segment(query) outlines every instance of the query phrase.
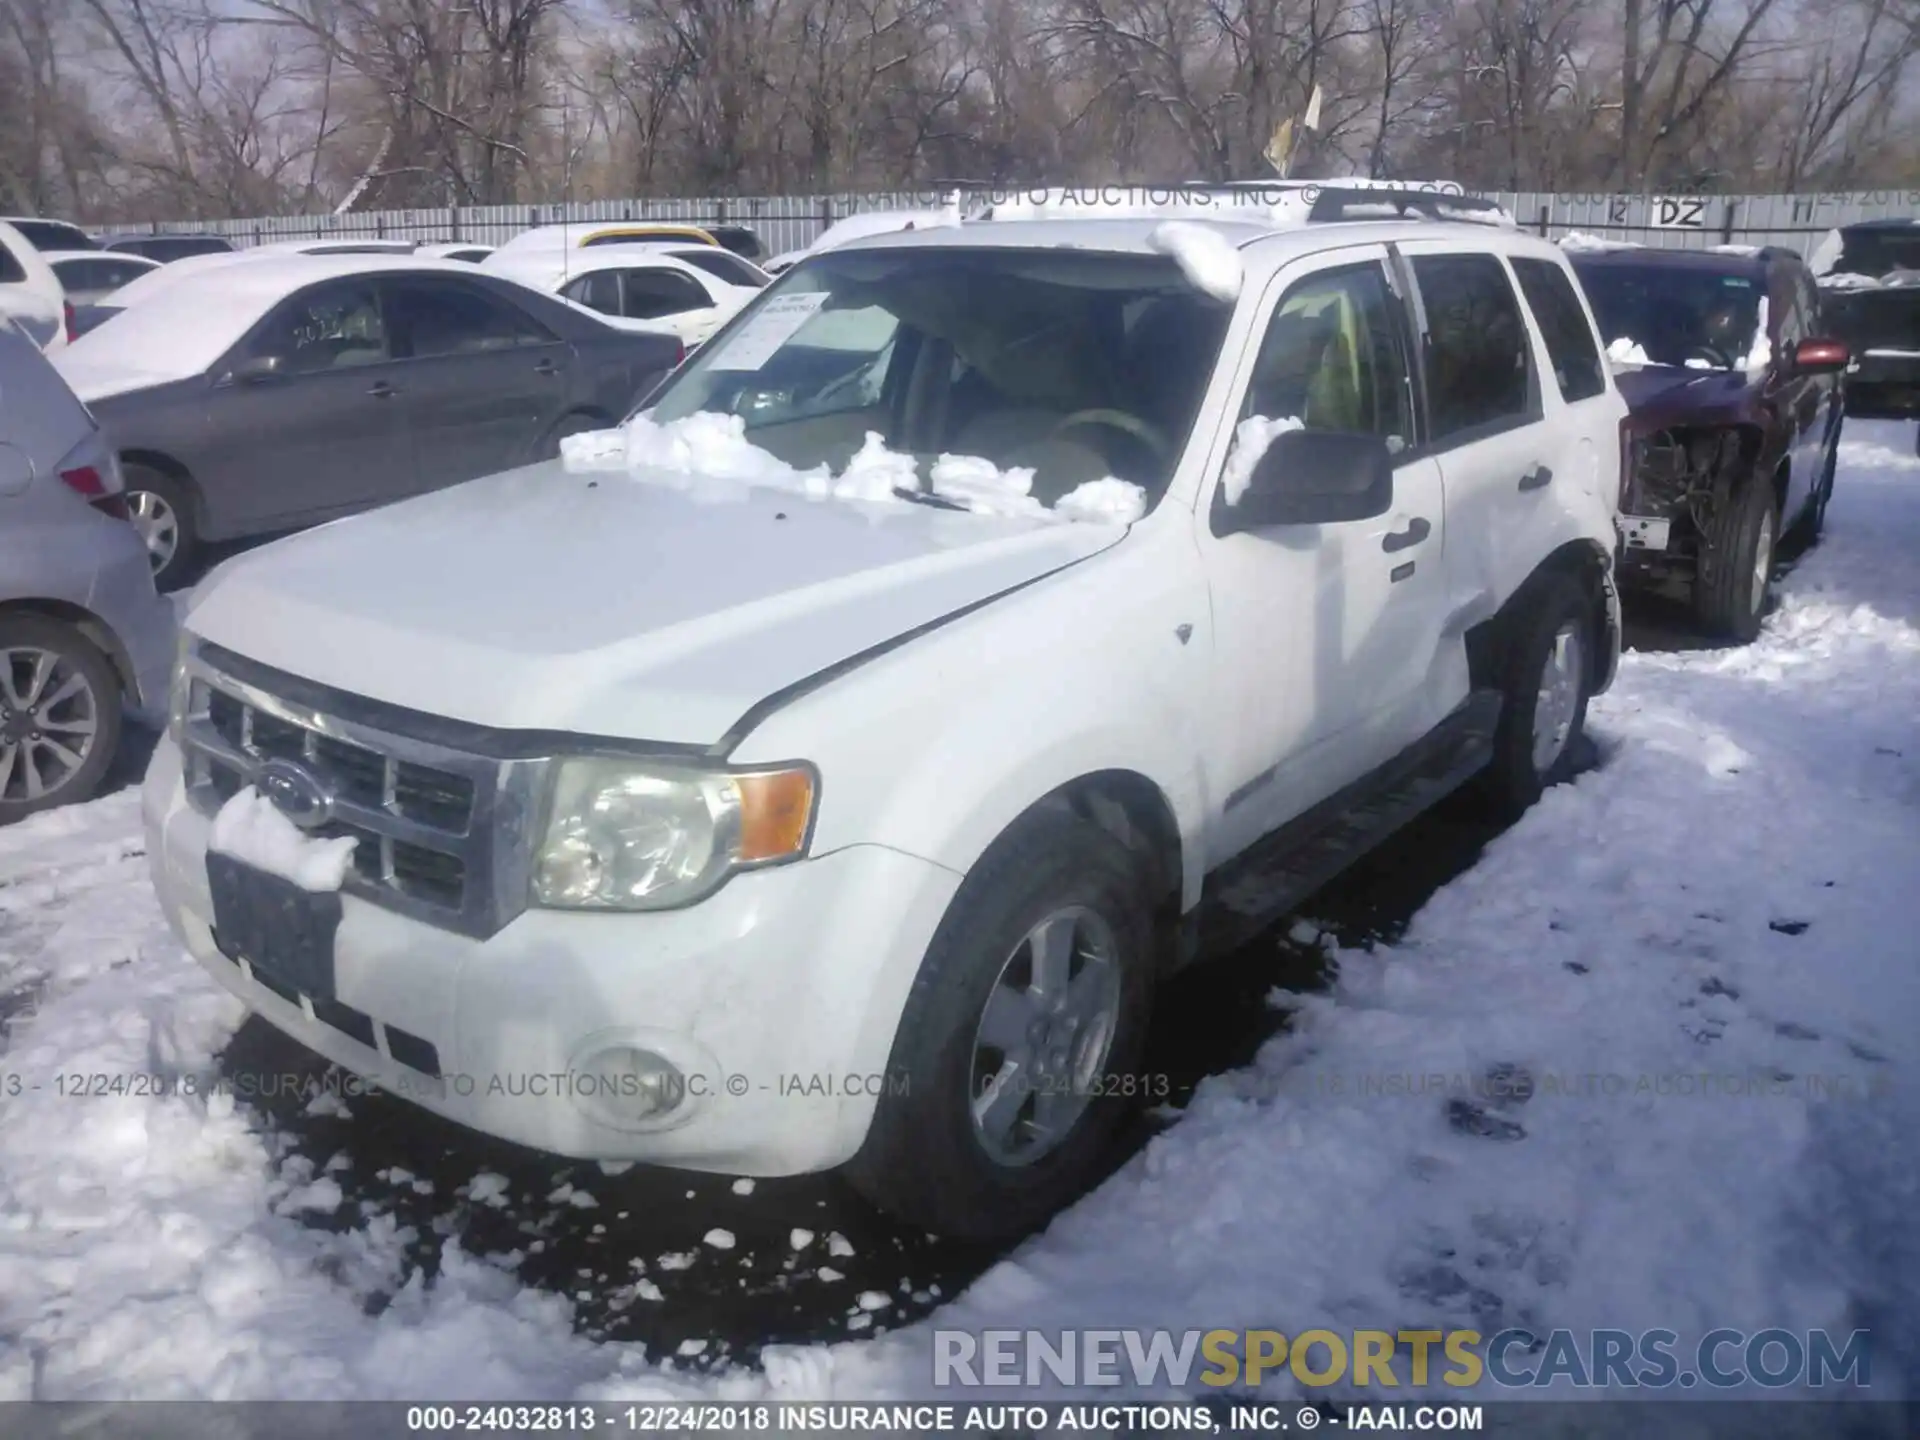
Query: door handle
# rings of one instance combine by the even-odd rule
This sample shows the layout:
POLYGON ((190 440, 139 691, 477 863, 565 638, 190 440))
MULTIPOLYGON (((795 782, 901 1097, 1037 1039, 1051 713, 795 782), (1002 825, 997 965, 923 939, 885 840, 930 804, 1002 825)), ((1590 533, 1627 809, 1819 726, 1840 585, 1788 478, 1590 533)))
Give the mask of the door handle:
POLYGON ((536 363, 534 367, 535 373, 544 376, 550 376, 557 373, 557 367, 554 361, 549 358, 543 358, 536 363))
POLYGON ((376 381, 369 386, 366 392, 369 396, 378 399, 385 399, 393 397, 397 392, 394 386, 385 381, 376 381))
POLYGON ((1391 532, 1384 536, 1381 543, 1382 549, 1388 553, 1393 553, 1417 545, 1426 539, 1432 530, 1430 524, 1425 518, 1415 517, 1408 521, 1407 528, 1401 531, 1391 532))
POLYGON ((1523 492, 1544 488, 1553 480, 1553 471, 1544 464, 1537 464, 1534 468, 1521 476, 1518 483, 1518 489, 1523 492))

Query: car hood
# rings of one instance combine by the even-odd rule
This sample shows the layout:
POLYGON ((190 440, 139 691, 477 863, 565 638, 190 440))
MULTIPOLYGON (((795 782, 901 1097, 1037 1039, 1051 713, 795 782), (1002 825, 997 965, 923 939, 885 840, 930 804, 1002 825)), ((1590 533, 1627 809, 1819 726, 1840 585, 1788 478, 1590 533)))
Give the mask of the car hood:
POLYGON ((227 562, 189 601, 188 630, 235 653, 331 687, 431 714, 496 727, 705 745, 716 743, 756 703, 881 645, 1102 551, 1126 534, 1119 525, 977 515, 905 503, 863 505, 768 489, 707 484, 660 472, 575 473, 554 461, 480 480, 306 532, 227 562))
POLYGON ((89 405, 121 394, 176 382, 185 377, 163 364, 132 359, 107 350, 74 346, 53 357, 55 366, 80 400, 89 405))
POLYGON ((1704 370, 1654 365, 1617 371, 1615 382, 1636 421, 1662 425, 1700 421, 1715 421, 1746 408, 1758 391, 1744 371, 1704 370))

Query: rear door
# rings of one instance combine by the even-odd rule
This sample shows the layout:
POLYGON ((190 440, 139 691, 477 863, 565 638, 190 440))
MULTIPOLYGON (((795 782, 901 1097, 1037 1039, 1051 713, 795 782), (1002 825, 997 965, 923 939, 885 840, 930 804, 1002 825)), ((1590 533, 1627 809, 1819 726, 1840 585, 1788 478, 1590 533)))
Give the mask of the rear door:
POLYGON ((378 292, 372 279, 344 279, 307 287, 282 302, 211 373, 207 440, 195 473, 220 533, 242 533, 307 521, 404 496, 415 486, 408 423, 378 292), (247 380, 235 372, 244 362, 269 358, 279 366, 273 374, 247 380))
POLYGON ((1438 461, 1446 492, 1448 629, 1452 637, 1491 615, 1525 581, 1544 554, 1537 536, 1550 527, 1556 487, 1570 485, 1595 458, 1545 421, 1545 405, 1532 335, 1509 270, 1501 257, 1442 240, 1420 240, 1401 245, 1413 276, 1422 339, 1419 346, 1427 408, 1427 449, 1438 461))
POLYGON ((1535 564, 1555 547, 1556 538, 1588 529, 1567 507, 1591 514, 1591 499, 1600 499, 1609 513, 1617 511, 1622 464, 1622 421, 1625 403, 1611 390, 1597 333, 1568 269, 1550 260, 1517 256, 1508 258, 1532 322, 1536 366, 1549 378, 1542 384, 1544 419, 1543 453, 1559 456, 1553 479, 1535 493, 1524 517, 1534 527, 1526 540, 1535 564))
POLYGON ((566 408, 573 353, 560 337, 481 285, 450 276, 387 276, 381 282, 394 329, 400 379, 406 390, 419 489, 430 490, 513 467, 531 460, 566 408))

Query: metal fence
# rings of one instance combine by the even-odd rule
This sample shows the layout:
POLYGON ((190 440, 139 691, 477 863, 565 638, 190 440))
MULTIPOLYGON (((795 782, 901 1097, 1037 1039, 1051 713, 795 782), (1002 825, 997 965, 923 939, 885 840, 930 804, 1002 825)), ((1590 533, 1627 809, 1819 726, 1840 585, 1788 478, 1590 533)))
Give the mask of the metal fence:
MULTIPOLYGON (((937 207, 942 197, 936 192, 882 192, 878 193, 761 197, 599 200, 567 204, 443 208, 193 222, 156 222, 143 228, 158 232, 214 232, 243 245, 300 238, 369 237, 499 244, 527 228, 562 222, 642 220, 703 226, 740 224, 755 230, 770 254, 804 247, 835 221, 863 211, 937 207)), ((1864 219, 1920 217, 1920 190, 1784 195, 1682 196, 1482 192, 1501 203, 1526 227, 1556 238, 1573 231, 1667 247, 1705 248, 1721 244, 1774 245, 1808 252, 1830 228, 1864 219)))

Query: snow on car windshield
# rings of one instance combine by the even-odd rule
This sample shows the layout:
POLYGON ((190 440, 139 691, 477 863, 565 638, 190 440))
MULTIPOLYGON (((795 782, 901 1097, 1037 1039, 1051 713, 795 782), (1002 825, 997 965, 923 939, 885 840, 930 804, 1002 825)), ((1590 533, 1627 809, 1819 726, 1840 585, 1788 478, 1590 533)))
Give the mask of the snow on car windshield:
POLYGON ((686 364, 649 407, 651 420, 668 425, 705 412, 737 417, 743 438, 795 471, 844 470, 876 434, 886 450, 911 458, 927 481, 941 456, 969 457, 1006 474, 1031 474, 1026 494, 1045 510, 1088 484, 1111 479, 1139 487, 1149 508, 1164 491, 1193 424, 1232 309, 1194 285, 1173 258, 1057 249, 860 249, 823 255, 787 275, 686 364))
POLYGON ((1577 254, 1573 262, 1614 360, 1622 359, 1610 349, 1621 340, 1633 346, 1632 364, 1735 370, 1747 365, 1763 322, 1761 283, 1755 278, 1703 267, 1623 263, 1617 259, 1583 264, 1577 254))

